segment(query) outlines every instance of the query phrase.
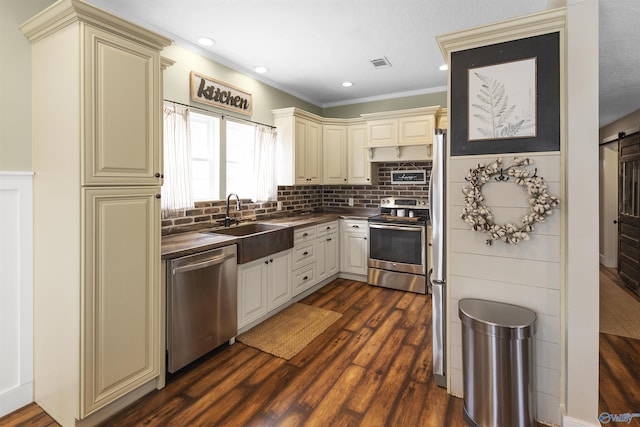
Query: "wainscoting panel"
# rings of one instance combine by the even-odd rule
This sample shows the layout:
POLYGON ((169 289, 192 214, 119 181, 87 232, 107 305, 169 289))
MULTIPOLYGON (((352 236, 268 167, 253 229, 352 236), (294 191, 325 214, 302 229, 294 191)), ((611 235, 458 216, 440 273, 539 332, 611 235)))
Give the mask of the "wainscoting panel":
POLYGON ((0 417, 33 401, 33 342, 32 239, 32 188, 33 174, 29 172, 0 172, 0 350, 0 413, 0 417))

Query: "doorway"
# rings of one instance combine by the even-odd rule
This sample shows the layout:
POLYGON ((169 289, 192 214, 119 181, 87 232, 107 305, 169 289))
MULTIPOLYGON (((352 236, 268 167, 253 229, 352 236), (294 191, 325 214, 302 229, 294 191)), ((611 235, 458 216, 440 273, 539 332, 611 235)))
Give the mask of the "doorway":
POLYGON ((600 163, 599 167, 600 185, 600 318, 599 349, 600 359, 599 370, 600 414, 621 414, 640 406, 640 365, 636 356, 640 350, 640 324, 636 313, 640 311, 640 297, 630 290, 640 281, 640 140, 637 132, 634 139, 616 135, 600 143, 600 163), (627 278, 623 284, 622 276, 627 278))

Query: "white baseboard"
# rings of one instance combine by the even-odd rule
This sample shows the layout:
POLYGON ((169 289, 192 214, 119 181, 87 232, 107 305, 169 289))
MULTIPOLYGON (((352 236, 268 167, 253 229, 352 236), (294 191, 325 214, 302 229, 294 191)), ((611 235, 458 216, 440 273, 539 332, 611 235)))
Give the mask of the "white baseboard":
POLYGON ((29 382, 21 385, 13 389, 4 392, 0 394, 0 418, 33 402, 33 383, 29 382))
POLYGON ((589 423, 582 420, 578 420, 567 416, 564 416, 562 422, 562 426, 565 427, 599 427, 602 425, 598 422, 594 423, 589 423))

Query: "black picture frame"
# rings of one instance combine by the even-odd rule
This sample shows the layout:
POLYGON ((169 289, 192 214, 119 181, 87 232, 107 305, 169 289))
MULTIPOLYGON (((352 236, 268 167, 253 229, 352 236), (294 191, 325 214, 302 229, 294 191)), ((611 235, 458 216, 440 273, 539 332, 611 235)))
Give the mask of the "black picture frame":
POLYGON ((451 104, 449 108, 451 132, 451 156, 528 152, 560 151, 560 58, 559 33, 555 32, 542 35, 455 52, 451 53, 451 104), (536 92, 535 96, 536 108, 536 136, 474 140, 469 141, 469 104, 474 101, 469 98, 469 70, 528 59, 536 57, 536 92))

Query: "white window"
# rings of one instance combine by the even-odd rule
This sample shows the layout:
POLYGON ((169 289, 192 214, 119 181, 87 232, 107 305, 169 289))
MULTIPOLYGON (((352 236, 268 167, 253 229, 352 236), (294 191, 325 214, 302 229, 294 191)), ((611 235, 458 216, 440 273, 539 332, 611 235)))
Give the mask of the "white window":
POLYGON ((269 127, 231 120, 189 110, 189 129, 186 133, 190 144, 191 161, 190 182, 194 201, 225 200, 227 193, 236 193, 240 198, 260 201, 275 200, 277 189, 275 182, 275 130, 269 127))
POLYGON ((255 187, 256 183, 254 165, 254 144, 255 126, 232 121, 226 121, 226 185, 227 193, 236 193, 242 198, 251 198, 255 193, 255 187))
POLYGON ((220 162, 220 119, 216 117, 203 114, 199 114, 191 111, 190 116, 191 142, 192 166, 192 176, 193 194, 194 200, 220 200, 220 177, 221 173, 220 162))

